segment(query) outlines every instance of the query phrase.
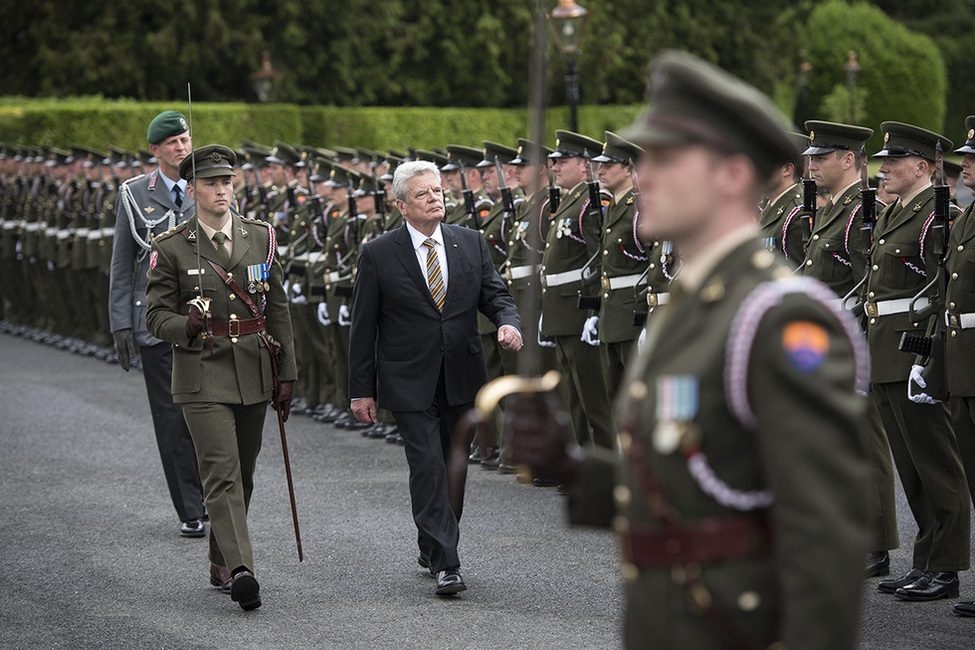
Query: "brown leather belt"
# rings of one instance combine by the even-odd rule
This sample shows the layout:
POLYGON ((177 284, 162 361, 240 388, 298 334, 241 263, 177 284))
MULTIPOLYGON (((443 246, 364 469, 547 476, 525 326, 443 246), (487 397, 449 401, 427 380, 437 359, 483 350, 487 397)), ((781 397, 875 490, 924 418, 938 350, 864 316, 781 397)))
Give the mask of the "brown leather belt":
POLYGON ((660 527, 652 527, 630 521, 619 533, 622 553, 626 561, 642 569, 648 569, 690 564, 702 565, 769 553, 772 548, 771 532, 767 518, 764 514, 758 515, 708 518, 660 527))
POLYGON ((210 324, 210 332, 215 335, 225 335, 233 337, 260 332, 264 329, 264 320, 262 316, 254 318, 241 320, 219 321, 213 320, 210 324))

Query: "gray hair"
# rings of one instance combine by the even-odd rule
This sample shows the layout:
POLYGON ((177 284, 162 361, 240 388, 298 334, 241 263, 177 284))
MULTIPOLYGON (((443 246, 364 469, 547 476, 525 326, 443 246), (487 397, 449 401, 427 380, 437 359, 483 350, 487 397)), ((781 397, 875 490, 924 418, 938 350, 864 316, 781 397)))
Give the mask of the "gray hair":
POLYGON ((409 190, 408 181, 412 178, 425 174, 430 173, 434 175, 439 185, 441 181, 441 177, 439 169, 434 163, 426 161, 412 161, 398 165, 395 170, 392 182, 392 186, 394 197, 398 200, 406 202, 409 190))

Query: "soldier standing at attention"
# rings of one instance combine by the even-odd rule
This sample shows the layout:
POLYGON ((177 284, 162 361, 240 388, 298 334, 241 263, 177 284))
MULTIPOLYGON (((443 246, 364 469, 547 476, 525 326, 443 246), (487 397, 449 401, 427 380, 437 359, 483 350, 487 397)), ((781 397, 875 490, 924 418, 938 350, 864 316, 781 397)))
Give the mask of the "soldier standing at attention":
MULTIPOLYGON (((975 216, 975 202, 952 222, 946 254, 946 270, 948 282, 945 299, 948 333, 946 340, 947 386, 950 397, 951 418, 967 477, 970 495, 975 499, 975 374, 971 371, 975 364, 975 275, 971 271, 975 258, 975 216)), ((966 117, 967 141, 954 153, 963 155, 962 168, 962 180, 966 187, 975 189, 975 114, 966 117)), ((967 617, 975 617, 975 601, 955 603, 954 612, 967 617)))
MULTIPOLYGON (((861 153, 865 141, 873 134, 873 130, 865 127, 820 121, 808 121, 804 124, 810 135, 810 142, 803 155, 809 156, 809 168, 818 186, 829 191, 830 201, 817 214, 802 267, 802 273, 820 280, 835 292, 839 298, 845 297, 865 276, 870 243, 864 240, 864 226, 860 195, 862 166, 868 164, 861 153)), ((871 449, 876 485, 873 511, 876 516, 876 540, 868 557, 864 577, 875 577, 889 574, 889 550, 899 547, 899 539, 896 517, 894 471, 889 443, 874 402, 869 403, 871 449)), ((885 205, 878 202, 874 215, 879 214, 885 205)))
MULTIPOLYGON (((884 189, 899 197, 880 214, 874 229, 865 293, 866 330, 871 359, 871 397, 878 411, 907 500, 919 529, 914 542, 913 568, 903 576, 878 583, 878 590, 908 601, 926 601, 959 596, 958 571, 970 568, 970 501, 958 446, 946 404, 917 404, 908 398, 912 357, 897 350, 903 332, 920 330, 910 323, 909 304, 928 282, 925 271, 935 267, 933 248, 927 235, 934 211, 934 189, 930 182, 939 141, 944 151, 952 147, 950 140, 930 131, 900 122, 883 122, 884 148, 874 156, 881 157, 884 189)), ((923 308, 928 300, 922 299, 915 307, 923 308)))
POLYGON ((179 166, 180 176, 189 182, 188 194, 197 201, 197 215, 154 240, 149 265, 147 293, 149 332, 174 346, 172 393, 176 402, 180 403, 197 451, 211 523, 210 545, 211 583, 224 589, 245 611, 261 606, 246 518, 269 398, 287 421, 296 377, 293 340, 288 305, 282 284, 283 273, 276 254, 274 228, 269 224, 232 214, 234 151, 223 145, 206 145, 187 156, 179 166), (195 298, 210 298, 205 315, 195 298))
POLYGON ((146 325, 146 276, 151 240, 189 218, 194 213, 194 201, 186 196, 186 182, 179 177, 178 166, 192 148, 185 116, 175 111, 165 111, 152 120, 146 133, 150 148, 159 162, 159 168, 151 173, 131 179, 122 185, 116 199, 115 230, 111 262, 109 316, 119 362, 123 370, 128 371, 131 359, 140 354, 157 443, 172 501, 182 524, 180 534, 185 537, 204 537, 206 512, 203 502, 203 493, 193 443, 179 406, 173 403, 171 384, 173 358, 171 345, 149 334, 146 325))
POLYGON ((648 253, 637 236, 637 207, 632 178, 635 163, 641 152, 640 148, 610 131, 606 131, 606 141, 602 153, 593 160, 600 163, 598 177, 602 187, 613 194, 613 201, 607 213, 602 232, 602 291, 598 316, 593 316, 598 328, 598 340, 609 397, 613 400, 625 375, 625 366, 641 328, 634 324, 634 312, 645 310, 646 300, 639 301, 637 286, 648 279, 644 274, 648 268, 648 253))
POLYGON ((691 55, 667 50, 656 58, 650 71, 650 110, 622 135, 646 150, 638 164, 641 236, 672 241, 684 257, 683 271, 672 287, 672 301, 650 314, 646 344, 632 365, 620 404, 620 455, 594 449, 586 453, 565 444, 564 418, 552 417, 551 394, 511 400, 512 462, 531 464, 537 473, 570 486, 570 518, 574 523, 615 527, 620 537, 626 593, 625 635, 627 647, 695 648, 769 648, 849 650, 855 647, 863 556, 870 538, 868 504, 869 470, 864 399, 856 394, 866 384, 866 354, 859 329, 849 314, 829 303, 833 294, 816 280, 797 278, 762 247, 755 224, 755 206, 776 169, 796 156, 795 146, 777 109, 767 97, 729 74, 691 55))
MULTIPOLYGON (((803 170, 803 161, 798 152, 802 149, 797 147, 797 154, 794 159, 778 167, 773 177, 773 184, 768 193, 768 200, 759 217, 758 224, 765 249, 780 254, 791 268, 799 267, 804 258, 804 245, 802 229, 806 222, 800 215, 803 203, 802 188, 800 181, 803 170)), ((801 138, 805 144, 805 136, 792 135, 794 139, 801 138)))
POLYGON ((548 228, 541 269, 542 303, 541 336, 554 338, 559 366, 562 375, 576 439, 581 445, 611 449, 615 446, 616 432, 599 350, 580 340, 589 311, 578 308, 580 295, 599 290, 602 206, 591 206, 587 185, 587 167, 591 159, 602 151, 602 143, 583 135, 561 130, 557 132, 556 150, 548 157, 553 161, 553 172, 559 185, 565 192, 548 228))

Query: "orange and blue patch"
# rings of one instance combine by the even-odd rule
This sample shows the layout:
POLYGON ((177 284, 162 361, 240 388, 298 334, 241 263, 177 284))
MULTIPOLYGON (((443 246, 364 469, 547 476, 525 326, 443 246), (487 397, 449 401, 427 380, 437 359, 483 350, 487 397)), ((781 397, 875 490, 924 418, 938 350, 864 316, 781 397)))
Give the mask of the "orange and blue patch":
POLYGON ((808 321, 796 321, 786 325, 783 331, 782 340, 783 348, 789 360, 798 372, 805 374, 811 373, 820 367, 825 360, 830 347, 828 331, 819 324, 808 321))

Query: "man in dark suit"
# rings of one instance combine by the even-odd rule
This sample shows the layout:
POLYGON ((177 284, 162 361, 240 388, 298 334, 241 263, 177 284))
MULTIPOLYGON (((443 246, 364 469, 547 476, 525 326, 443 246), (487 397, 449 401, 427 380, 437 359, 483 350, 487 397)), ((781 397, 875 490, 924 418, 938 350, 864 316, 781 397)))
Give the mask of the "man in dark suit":
POLYGON ((184 115, 175 111, 164 111, 152 120, 147 130, 148 145, 159 163, 158 169, 123 183, 117 201, 115 229, 110 275, 109 306, 110 323, 120 364, 123 370, 128 371, 131 357, 140 354, 157 444, 171 497, 182 526, 179 533, 184 537, 202 537, 206 534, 203 522, 207 515, 203 502, 203 491, 192 440, 179 405, 174 403, 170 389, 173 359, 171 345, 151 335, 146 328, 146 278, 151 240, 193 216, 195 209, 194 200, 186 195, 187 182, 179 176, 178 165, 193 149, 184 115))
POLYGON ((375 422, 377 405, 392 411, 404 442, 410 470, 410 488, 414 520, 418 529, 419 564, 437 576, 437 595, 453 594, 466 589, 459 572, 458 548, 460 505, 455 513, 448 495, 446 465, 453 428, 460 415, 472 407, 475 394, 488 378, 476 317, 479 310, 498 327, 498 341, 505 350, 521 349, 520 321, 513 300, 498 275, 485 242, 477 231, 442 223, 445 211, 439 171, 433 163, 418 161, 398 166, 392 182, 397 205, 407 225, 363 245, 354 285, 350 342, 349 387, 353 413, 361 422, 375 422))

